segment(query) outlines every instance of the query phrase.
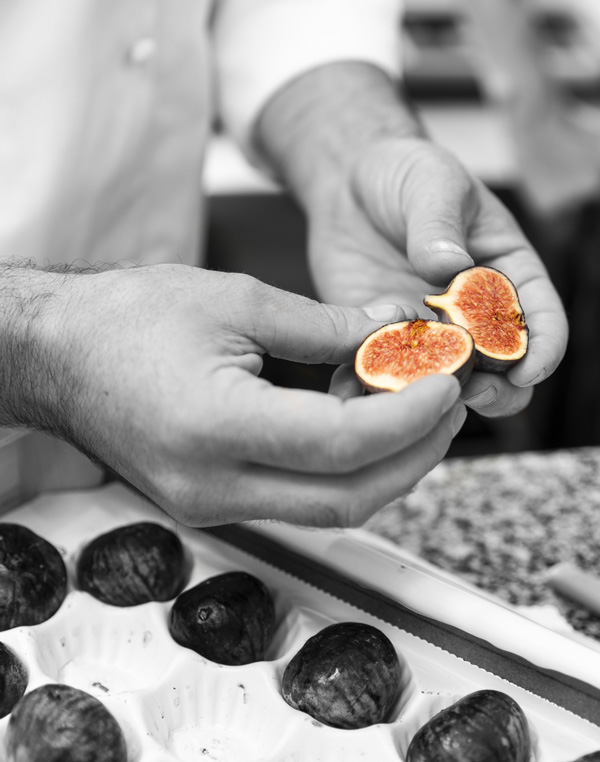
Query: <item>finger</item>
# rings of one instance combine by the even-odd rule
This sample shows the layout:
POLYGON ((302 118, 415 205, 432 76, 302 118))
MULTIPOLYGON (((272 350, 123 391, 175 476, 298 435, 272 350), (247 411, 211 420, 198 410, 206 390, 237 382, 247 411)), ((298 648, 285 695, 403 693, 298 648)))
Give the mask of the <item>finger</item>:
MULTIPOLYGON (((437 426, 408 449, 348 474, 306 474, 253 465, 240 468, 230 463, 224 470, 213 469, 210 479, 200 479, 203 487, 190 489, 185 505, 181 508, 181 488, 177 492, 177 509, 180 520, 194 526, 222 523, 225 515, 228 521, 275 520, 310 526, 331 527, 360 526, 376 511, 409 491, 442 460, 448 449, 453 437, 464 421, 464 406, 457 404, 442 418, 437 426)), ((172 500, 169 495, 161 495, 157 501, 169 512, 173 511, 172 500)))
POLYGON ((227 383, 220 381, 221 391, 231 388, 231 393, 223 395, 222 407, 215 410, 215 419, 219 421, 218 429, 211 433, 211 445, 216 455, 289 470, 322 473, 346 473, 381 459, 412 445, 435 427, 441 418, 459 398, 459 383, 451 376, 435 375, 411 384, 399 393, 382 393, 342 400, 333 395, 304 390, 275 387, 238 370, 227 383))
POLYGON ((485 417, 494 418, 510 416, 520 412, 528 406, 532 398, 533 388, 522 388, 514 386, 503 374, 494 374, 474 372, 461 390, 461 398, 467 406, 485 417))
POLYGON ((364 389, 358 380, 355 372, 353 366, 345 364, 338 367, 332 375, 328 392, 342 400, 346 400, 355 397, 363 395, 364 389))
POLYGON ((538 384, 553 373, 563 358, 567 347, 569 331, 568 321, 558 293, 544 271, 517 286, 529 331, 529 341, 527 353, 522 361, 508 371, 507 376, 512 384, 523 387, 538 384))
MULTIPOLYGON (((414 306, 407 303, 403 300, 398 300, 398 290, 392 295, 390 292, 389 299, 384 299, 380 298, 364 304, 362 306, 369 314, 380 305, 395 304, 400 307, 404 316, 401 320, 416 320, 419 316, 419 310, 414 306)), ((419 295, 419 300, 422 302, 423 289, 421 289, 421 293, 419 295)), ((405 282, 408 278, 404 275, 401 280, 405 282)), ((420 303, 418 307, 422 306, 420 303)))
POLYGON ((405 140, 402 149, 395 152, 388 144, 369 154, 369 161, 359 163, 353 180, 356 197, 375 226, 400 250, 405 250, 415 271, 430 284, 444 286, 458 272, 474 264, 467 251, 466 230, 475 210, 476 186, 459 162, 447 152, 431 143, 416 140, 407 152, 405 140))
POLYGON ((405 313, 401 306, 393 304, 378 304, 363 309, 356 307, 345 307, 323 304, 305 297, 272 287, 253 279, 247 279, 244 284, 247 289, 243 303, 243 315, 236 314, 237 323, 233 326, 237 332, 254 341, 264 351, 275 357, 304 363, 329 363, 338 364, 349 361, 364 338, 385 324, 405 319, 405 313))
MULTIPOLYGON (((467 225, 472 216, 474 189, 470 180, 462 168, 452 162, 450 167, 445 163, 437 167, 436 180, 434 184, 428 183, 426 166, 408 182, 403 199, 403 213, 406 220, 407 236, 407 255, 416 272, 429 283, 444 287, 459 271, 473 266, 474 262, 467 250, 467 225)), ((434 172, 436 167, 432 166, 430 172, 434 172)))

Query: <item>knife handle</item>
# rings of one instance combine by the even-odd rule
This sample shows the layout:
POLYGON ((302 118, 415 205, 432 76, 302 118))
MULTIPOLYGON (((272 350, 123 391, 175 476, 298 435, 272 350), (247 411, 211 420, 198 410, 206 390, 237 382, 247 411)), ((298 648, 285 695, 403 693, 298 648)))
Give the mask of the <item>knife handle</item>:
POLYGON ((562 562, 550 568, 546 579, 551 588, 556 592, 596 614, 600 614, 600 578, 568 562, 562 562))

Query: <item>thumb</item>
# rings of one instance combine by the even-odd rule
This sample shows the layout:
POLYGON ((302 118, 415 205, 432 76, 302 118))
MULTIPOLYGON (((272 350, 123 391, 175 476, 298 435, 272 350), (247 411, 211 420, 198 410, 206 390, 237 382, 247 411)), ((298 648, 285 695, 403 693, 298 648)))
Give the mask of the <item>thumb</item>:
POLYGON ((403 308, 393 304, 377 305, 364 308, 352 307, 341 307, 322 303, 265 285, 258 309, 253 310, 252 319, 244 321, 243 331, 273 357, 304 363, 322 363, 341 364, 351 360, 357 348, 365 337, 385 324, 408 319, 403 308))
POLYGON ((460 271, 472 266, 475 262, 467 252, 465 228, 470 211, 468 207, 469 191, 457 177, 449 177, 443 169, 434 183, 429 183, 426 189, 421 187, 423 178, 417 178, 414 188, 409 188, 404 200, 404 209, 407 233, 407 255, 415 271, 428 282, 435 285, 444 286, 460 271))
POLYGON ((430 284, 446 285, 456 273, 474 264, 466 249, 466 227, 475 214, 478 201, 477 184, 454 157, 442 148, 426 141, 413 141, 404 156, 384 149, 369 155, 369 161, 360 162, 353 177, 355 195, 369 218, 378 230, 401 251, 405 250, 412 266, 418 275, 430 284))

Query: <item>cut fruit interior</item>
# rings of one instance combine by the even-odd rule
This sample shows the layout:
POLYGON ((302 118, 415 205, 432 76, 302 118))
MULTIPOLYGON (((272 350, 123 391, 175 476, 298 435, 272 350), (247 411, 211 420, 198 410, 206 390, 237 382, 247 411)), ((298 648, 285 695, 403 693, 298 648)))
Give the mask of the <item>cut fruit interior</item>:
POLYGON ((489 371, 504 370, 522 358, 527 351, 528 333, 524 315, 515 286, 503 273, 488 267, 472 267, 458 274, 444 293, 426 296, 424 302, 441 320, 462 326, 472 335, 476 349, 476 368, 489 371))
POLYGON ((475 353, 473 339, 467 331, 458 325, 446 324, 431 320, 413 320, 386 325, 367 337, 357 352, 355 360, 355 373, 365 388, 371 392, 384 391, 399 391, 412 382, 429 375, 441 373, 455 375, 461 383, 465 382, 473 367, 475 353))

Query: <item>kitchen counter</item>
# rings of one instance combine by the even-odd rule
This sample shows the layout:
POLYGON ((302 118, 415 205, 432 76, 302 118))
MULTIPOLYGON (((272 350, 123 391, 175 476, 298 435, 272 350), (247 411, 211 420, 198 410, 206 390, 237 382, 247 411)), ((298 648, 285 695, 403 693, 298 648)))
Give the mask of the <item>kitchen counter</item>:
POLYGON ((569 562, 600 576, 600 447, 450 459, 445 460, 420 483, 414 491, 396 504, 381 511, 369 521, 365 528, 392 541, 407 550, 512 604, 529 607, 531 612, 557 610, 576 631, 600 640, 600 618, 554 593, 547 582, 548 570, 557 563, 569 562))

